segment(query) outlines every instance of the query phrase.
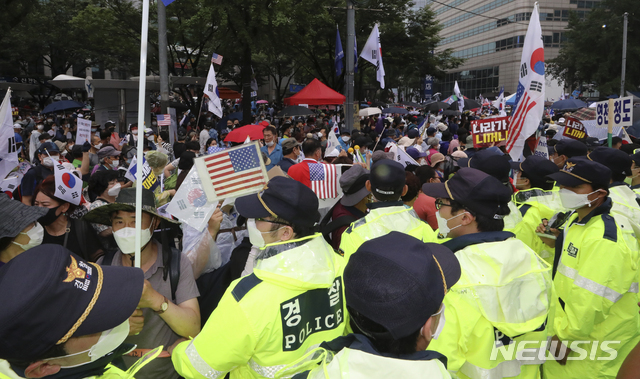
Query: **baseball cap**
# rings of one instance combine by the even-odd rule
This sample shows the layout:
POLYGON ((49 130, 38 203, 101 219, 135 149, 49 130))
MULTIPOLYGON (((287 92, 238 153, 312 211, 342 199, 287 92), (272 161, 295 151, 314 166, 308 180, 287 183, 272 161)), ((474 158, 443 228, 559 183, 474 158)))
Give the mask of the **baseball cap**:
POLYGON ((143 290, 144 274, 140 268, 112 266, 102 266, 87 262, 61 245, 45 244, 30 249, 12 259, 0 269, 0 302, 4 310, 0 313, 0 358, 25 360, 36 359, 54 346, 66 342, 69 338, 98 333, 118 326, 130 317, 138 305, 143 290))
POLYGON ((454 253, 443 245, 434 243, 425 243, 418 239, 401 232, 393 231, 381 237, 364 242, 350 258, 344 270, 345 297, 349 308, 382 326, 397 340, 419 330, 431 316, 437 312, 448 290, 459 280, 461 273, 460 265, 454 253))
POLYGON ((587 183, 595 187, 608 188, 611 178, 611 170, 604 165, 581 157, 575 157, 567 160, 564 167, 559 171, 547 177, 554 180, 560 185, 571 187, 575 187, 587 183))
POLYGON ((632 175, 631 171, 632 159, 628 154, 618 149, 601 146, 596 148, 586 156, 589 160, 603 164, 610 169, 613 173, 628 176, 632 175))
POLYGON ((522 162, 513 162, 510 164, 512 169, 521 171, 525 173, 527 177, 539 182, 543 182, 547 180, 546 177, 551 174, 558 172, 558 167, 550 160, 540 156, 534 155, 530 155, 522 162))
POLYGON ((97 153, 99 159, 102 159, 106 157, 117 156, 118 156, 122 153, 116 149, 112 146, 103 146, 97 153))
POLYGON ((294 138, 285 138, 281 143, 281 147, 284 149, 292 149, 300 146, 300 143, 294 138))
POLYGON ((564 155, 569 158, 579 156, 584 156, 588 154, 588 150, 587 146, 583 143, 577 140, 569 139, 564 139, 566 140, 561 140, 553 146, 553 149, 550 148, 550 154, 556 153, 559 155, 564 155))
POLYGON ((392 160, 386 159, 382 159, 374 163, 371 168, 370 177, 372 192, 378 200, 387 201, 396 201, 401 195, 406 182, 406 177, 403 165, 392 160))
POLYGON ((235 204, 236 208, 241 215, 248 218, 278 217, 296 225, 311 227, 321 218, 318 210, 319 202, 318 197, 310 188, 299 182, 290 178, 282 177, 278 176, 271 179, 261 192, 236 199, 235 204))
POLYGON ((340 201, 343 206, 353 206, 358 203, 370 193, 365 186, 366 181, 370 179, 370 172, 360 165, 354 165, 342 174, 339 182, 344 194, 340 201))
POLYGON ((406 153, 412 157, 413 159, 417 161, 419 158, 428 156, 427 155, 427 154, 418 150, 418 149, 414 147, 410 147, 406 149, 406 153))
POLYGON ((57 145, 52 142, 44 142, 46 143, 42 143, 38 149, 38 154, 54 153, 54 152, 59 154, 60 151, 57 145))
POLYGON ((439 198, 450 199, 458 202, 471 211, 493 218, 500 219, 505 212, 497 212, 502 208, 508 207, 508 203, 511 197, 511 191, 504 186, 498 179, 486 173, 476 169, 470 168, 461 168, 455 175, 443 183, 425 183, 422 188, 423 193, 434 198, 439 198))
POLYGON ((372 162, 375 162, 382 159, 389 159, 393 160, 395 155, 391 152, 386 152, 382 150, 377 150, 372 154, 371 158, 372 162))
POLYGON ((407 136, 408 138, 413 139, 414 139, 420 136, 420 134, 418 130, 416 129, 412 129, 408 131, 407 136))

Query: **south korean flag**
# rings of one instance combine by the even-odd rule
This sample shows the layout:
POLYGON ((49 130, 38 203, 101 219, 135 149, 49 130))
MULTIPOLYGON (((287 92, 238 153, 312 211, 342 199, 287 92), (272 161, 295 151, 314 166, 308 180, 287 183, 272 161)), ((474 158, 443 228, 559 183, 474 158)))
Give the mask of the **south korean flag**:
POLYGON ((79 205, 81 201, 82 184, 82 180, 73 173, 68 170, 60 163, 54 159, 55 192, 54 196, 62 200, 66 201, 75 205, 79 205))

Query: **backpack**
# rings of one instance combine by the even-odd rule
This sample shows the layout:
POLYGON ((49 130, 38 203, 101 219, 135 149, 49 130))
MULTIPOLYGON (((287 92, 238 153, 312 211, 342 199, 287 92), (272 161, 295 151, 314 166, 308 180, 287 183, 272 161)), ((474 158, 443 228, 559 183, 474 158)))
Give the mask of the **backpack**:
POLYGON ((336 230, 342 227, 347 226, 359 219, 359 218, 352 215, 344 215, 332 220, 332 214, 335 208, 338 203, 336 203, 327 213, 321 221, 319 225, 319 229, 327 243, 332 244, 331 233, 336 230))

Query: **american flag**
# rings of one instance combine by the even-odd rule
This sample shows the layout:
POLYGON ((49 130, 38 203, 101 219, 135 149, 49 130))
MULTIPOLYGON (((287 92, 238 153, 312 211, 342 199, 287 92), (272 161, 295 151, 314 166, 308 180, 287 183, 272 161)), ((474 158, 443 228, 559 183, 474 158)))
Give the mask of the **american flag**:
POLYGON ((338 196, 337 187, 337 180, 336 169, 334 165, 331 165, 319 163, 308 163, 309 168, 311 187, 312 191, 317 195, 319 199, 323 199, 334 198, 338 196))
POLYGON ((532 99, 528 90, 527 92, 521 82, 519 83, 516 97, 517 107, 511 119, 506 147, 507 151, 511 151, 522 132, 522 129, 528 114, 536 105, 536 101, 532 99))
POLYGON ((219 55, 215 53, 212 53, 211 63, 218 64, 216 65, 221 65, 223 57, 224 56, 219 55))
POLYGON ((225 197, 233 197, 235 193, 249 190, 254 188, 261 189, 266 183, 266 179, 263 172, 257 144, 250 144, 239 148, 226 150, 209 155, 204 158, 204 163, 214 189, 216 197, 220 198, 225 197))
POLYGON ((158 114, 160 115, 156 115, 157 119, 157 125, 160 126, 169 126, 171 125, 171 121, 170 114, 158 114))

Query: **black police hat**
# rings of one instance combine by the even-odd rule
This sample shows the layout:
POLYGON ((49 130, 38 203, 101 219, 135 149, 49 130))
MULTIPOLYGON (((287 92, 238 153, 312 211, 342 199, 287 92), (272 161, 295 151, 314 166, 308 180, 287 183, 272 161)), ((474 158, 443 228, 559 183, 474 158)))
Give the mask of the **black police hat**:
POLYGON ((511 162, 511 168, 525 173, 527 177, 540 182, 547 180, 545 176, 558 172, 559 170, 556 164, 543 157, 535 155, 530 155, 522 162, 511 162))
POLYGON ((449 199, 456 201, 462 204, 471 211, 493 218, 502 218, 502 215, 508 214, 508 211, 499 212, 500 208, 508 207, 508 203, 511 197, 511 191, 504 186, 499 180, 488 174, 479 170, 471 168, 461 168, 456 174, 444 183, 425 183, 422 188, 423 193, 431 197, 449 199))
POLYGON ((390 159, 382 159, 377 161, 372 165, 370 173, 370 182, 373 195, 379 200, 397 200, 402 196, 402 192, 406 182, 406 175, 403 165, 390 159))
POLYGON ((587 154, 587 158, 592 161, 600 163, 608 167, 613 173, 620 174, 627 176, 631 176, 631 167, 633 160, 628 154, 618 149, 601 146, 594 149, 591 153, 587 154))
POLYGON ((419 329, 433 314, 437 313, 447 291, 459 280, 461 273, 460 265, 454 253, 442 244, 427 243, 406 234, 395 231, 363 243, 351 257, 344 270, 345 298, 350 308, 369 319, 383 326, 395 340, 405 337, 419 329))
POLYGON ((607 167, 597 162, 589 160, 584 157, 575 157, 567 160, 563 169, 556 173, 547 176, 551 179, 555 180, 558 184, 569 187, 575 187, 585 183, 590 184, 595 187, 604 188, 608 188, 611 178, 611 170, 607 167))
POLYGON ((321 218, 318 210, 319 202, 317 195, 310 188, 295 180, 283 177, 274 177, 268 183, 264 190, 259 193, 246 196, 236 199, 235 204, 236 208, 241 215, 248 218, 278 217, 296 225, 311 227, 321 218))
POLYGON ((564 139, 566 140, 561 140, 553 146, 553 151, 549 150, 551 154, 556 153, 559 155, 564 155, 569 158, 579 156, 583 156, 587 155, 588 151, 588 147, 583 143, 577 140, 569 139, 564 139))
POLYGON ((0 358, 25 360, 36 359, 55 345, 64 343, 70 338, 98 333, 113 328, 128 319, 137 307, 142 294, 144 279, 144 272, 138 268, 110 266, 102 266, 87 262, 62 246, 47 244, 32 248, 17 256, 0 269, 0 303, 2 307, 0 314, 0 358))

